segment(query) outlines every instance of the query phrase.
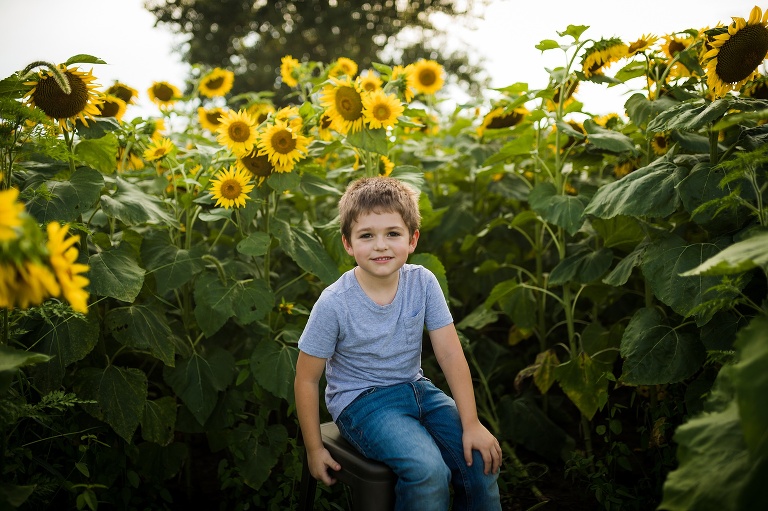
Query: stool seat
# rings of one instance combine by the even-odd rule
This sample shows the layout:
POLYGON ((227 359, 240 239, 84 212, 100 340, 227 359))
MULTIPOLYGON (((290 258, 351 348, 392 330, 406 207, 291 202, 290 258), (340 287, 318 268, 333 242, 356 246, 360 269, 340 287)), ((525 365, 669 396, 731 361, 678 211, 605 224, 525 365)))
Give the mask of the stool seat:
MULTIPOLYGON (((320 427, 323 444, 333 457, 342 467, 340 471, 329 471, 329 473, 339 481, 349 486, 352 492, 354 511, 391 511, 394 506, 394 489, 397 477, 387 465, 367 458, 362 455, 342 437, 335 423, 331 422, 325 422, 320 427)), ((313 506, 317 481, 310 475, 307 460, 305 453, 304 465, 302 473, 301 490, 299 506, 299 511, 310 511, 313 506)))

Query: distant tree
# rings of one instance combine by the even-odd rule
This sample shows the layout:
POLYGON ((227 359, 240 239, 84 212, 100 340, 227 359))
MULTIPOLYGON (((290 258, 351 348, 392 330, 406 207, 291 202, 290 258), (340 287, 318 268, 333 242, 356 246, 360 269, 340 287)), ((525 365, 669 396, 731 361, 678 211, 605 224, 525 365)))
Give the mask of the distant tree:
POLYGON ((211 67, 223 67, 234 71, 237 77, 233 93, 273 89, 279 82, 279 67, 282 56, 290 55, 299 60, 309 60, 329 63, 340 57, 348 57, 358 63, 360 70, 366 69, 373 61, 388 64, 407 64, 418 58, 435 59, 443 65, 457 84, 469 94, 476 95, 488 82, 487 75, 479 66, 483 62, 471 63, 469 54, 462 49, 446 54, 446 42, 450 35, 432 25, 431 14, 449 15, 454 23, 471 22, 474 7, 487 4, 489 0, 276 0, 147 0, 144 7, 156 17, 157 25, 167 25, 173 32, 189 36, 182 48, 182 58, 190 64, 211 67))

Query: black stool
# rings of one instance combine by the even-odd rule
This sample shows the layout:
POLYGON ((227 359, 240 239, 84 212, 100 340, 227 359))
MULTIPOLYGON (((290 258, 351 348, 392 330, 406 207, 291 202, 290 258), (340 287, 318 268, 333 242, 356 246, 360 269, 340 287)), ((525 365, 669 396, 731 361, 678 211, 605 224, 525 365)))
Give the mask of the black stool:
MULTIPOLYGON (((338 481, 348 485, 352 491, 353 505, 354 511, 391 511, 394 507, 394 489, 396 481, 396 477, 389 467, 382 463, 364 457, 350 444, 342 437, 334 422, 322 423, 320 428, 324 446, 341 466, 341 471, 331 473, 338 481)), ((305 452, 300 489, 299 506, 298 511, 309 511, 313 510, 317 481, 310 473, 305 452)))

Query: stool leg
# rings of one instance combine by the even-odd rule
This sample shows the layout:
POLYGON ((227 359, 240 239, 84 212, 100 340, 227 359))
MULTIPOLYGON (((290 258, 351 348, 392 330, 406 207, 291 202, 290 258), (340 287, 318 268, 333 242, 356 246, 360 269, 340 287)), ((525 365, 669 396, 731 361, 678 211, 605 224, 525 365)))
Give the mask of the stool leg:
POLYGON ((317 483, 317 480, 310 474, 307 456, 305 452, 300 485, 300 491, 298 507, 298 511, 312 511, 314 507, 314 503, 317 483))

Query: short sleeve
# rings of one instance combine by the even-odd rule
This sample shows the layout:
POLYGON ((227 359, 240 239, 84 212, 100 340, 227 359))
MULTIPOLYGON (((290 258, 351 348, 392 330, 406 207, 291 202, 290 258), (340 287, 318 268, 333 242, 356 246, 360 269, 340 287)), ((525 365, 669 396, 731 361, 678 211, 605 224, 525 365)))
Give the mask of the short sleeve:
POLYGON ((431 271, 424 269, 423 275, 423 279, 426 291, 426 301, 425 322, 426 330, 431 331, 436 330, 454 322, 441 287, 436 277, 431 271))
POLYGON ((312 309, 307 323, 299 339, 298 346, 300 350, 310 355, 320 358, 330 358, 334 353, 339 335, 339 321, 337 311, 333 304, 333 299, 329 293, 323 291, 312 309))

